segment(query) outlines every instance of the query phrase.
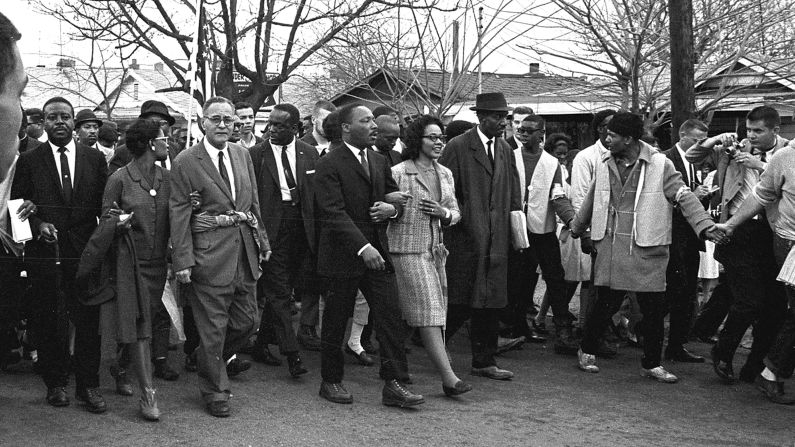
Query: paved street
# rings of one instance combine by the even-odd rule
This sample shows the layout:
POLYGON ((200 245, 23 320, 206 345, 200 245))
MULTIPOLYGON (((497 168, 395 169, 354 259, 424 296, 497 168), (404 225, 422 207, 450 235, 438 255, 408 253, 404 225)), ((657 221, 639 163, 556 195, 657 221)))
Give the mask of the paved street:
MULTIPOLYGON (((106 446, 179 445, 202 446, 343 445, 512 445, 521 446, 574 445, 793 446, 795 408, 768 404, 750 384, 727 386, 718 382, 708 365, 666 365, 682 379, 678 385, 659 384, 638 376, 640 350, 624 346, 615 360, 600 360, 601 373, 593 375, 578 371, 575 358, 555 355, 549 345, 530 345, 501 357, 501 365, 516 372, 516 379, 506 383, 468 376, 467 334, 460 333, 451 348, 455 371, 474 384, 476 390, 456 400, 446 398, 424 350, 415 347, 409 357, 416 391, 425 395, 427 403, 415 411, 382 407, 377 369, 354 365, 348 357, 345 383, 356 399, 352 406, 328 403, 317 395, 319 380, 319 353, 304 353, 310 373, 298 381, 288 377, 286 367, 275 368, 257 364, 233 382, 232 418, 220 420, 205 414, 199 397, 196 374, 184 373, 176 383, 157 381, 162 422, 148 423, 138 418, 136 397, 119 397, 112 392, 113 381, 103 366, 102 388, 110 409, 105 415, 91 415, 73 402, 69 408, 56 409, 44 404, 45 389, 39 378, 21 368, 0 375, 0 446, 106 446)), ((708 354, 707 344, 690 343, 695 353, 708 354)), ((744 349, 736 367, 744 360, 744 349)))

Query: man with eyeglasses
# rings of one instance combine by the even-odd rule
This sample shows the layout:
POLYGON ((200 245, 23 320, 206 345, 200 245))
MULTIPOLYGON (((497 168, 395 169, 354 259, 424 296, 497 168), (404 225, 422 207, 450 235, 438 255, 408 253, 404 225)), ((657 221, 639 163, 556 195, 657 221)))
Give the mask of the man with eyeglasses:
MULTIPOLYGON (((500 310, 507 305, 508 255, 511 248, 511 232, 510 211, 521 210, 521 196, 515 162, 510 146, 502 137, 510 109, 502 93, 485 93, 477 95, 474 107, 479 123, 476 127, 448 142, 439 161, 453 172, 456 197, 462 210, 462 220, 458 225, 445 229, 445 241, 450 253, 445 267, 448 276, 449 304, 447 319, 447 335, 448 341, 467 319, 471 319, 470 334, 472 357, 471 374, 497 380, 510 380, 513 376, 512 372, 498 367, 495 358, 497 352, 500 310)), ((510 340, 506 342, 515 345, 522 340, 510 340)))
POLYGON ((268 238, 261 219, 256 176, 249 151, 239 145, 228 142, 235 119, 233 103, 224 97, 212 97, 204 104, 202 124, 205 130, 205 139, 184 151, 175 159, 171 175, 170 217, 173 267, 180 284, 193 284, 188 294, 200 341, 197 358, 201 392, 209 414, 216 417, 230 416, 229 398, 231 394, 229 379, 250 367, 250 363, 242 361, 235 356, 257 329, 256 281, 261 275, 260 262, 269 260, 271 253, 268 238), (200 193, 200 209, 194 214, 191 196, 193 190, 200 193))
MULTIPOLYGON (((164 135, 171 135, 170 128, 176 122, 175 118, 171 116, 166 105, 160 101, 154 100, 147 100, 142 104, 139 119, 143 119, 150 120, 158 124, 164 135)), ((114 172, 128 163, 132 160, 132 156, 124 144, 118 146, 112 159, 109 164, 110 173, 114 172)), ((175 141, 168 140, 168 159, 156 162, 166 169, 171 169, 171 164, 173 160, 181 151, 180 147, 175 141)), ((154 376, 159 376, 156 372, 154 376)))
POLYGON ((540 265, 554 314, 556 334, 554 349, 558 354, 575 354, 579 346, 572 333, 572 321, 568 308, 568 299, 560 253, 560 247, 556 232, 557 228, 556 215, 567 225, 574 217, 575 213, 563 188, 563 174, 556 158, 542 149, 545 133, 545 121, 540 115, 530 115, 523 120, 517 134, 524 146, 513 151, 522 190, 523 205, 527 219, 527 231, 530 247, 520 252, 512 252, 509 258, 509 304, 503 313, 503 322, 513 329, 513 336, 531 337, 535 335, 528 325, 526 315, 532 301, 537 278, 536 270, 540 265))

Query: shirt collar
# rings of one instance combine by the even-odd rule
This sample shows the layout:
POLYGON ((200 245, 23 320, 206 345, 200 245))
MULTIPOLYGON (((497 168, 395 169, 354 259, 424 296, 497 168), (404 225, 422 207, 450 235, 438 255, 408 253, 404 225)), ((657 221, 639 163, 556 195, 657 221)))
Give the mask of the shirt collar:
POLYGON ((215 150, 209 153, 217 158, 217 152, 227 152, 226 156, 227 154, 228 156, 228 143, 225 143, 223 148, 219 149, 214 146, 210 144, 206 136, 205 136, 203 140, 203 143, 206 149, 211 149, 215 150))
MULTIPOLYGON (((68 153, 75 153, 76 145, 74 141, 74 139, 70 139, 68 143, 62 147, 66 148, 68 153)), ((58 155, 58 151, 61 146, 58 145, 48 140, 49 143, 54 153, 54 154, 58 155)))
POLYGON ((271 141, 271 145, 274 149, 277 147, 282 148, 280 147, 285 147, 288 151, 289 152, 293 151, 295 146, 295 140, 296 142, 295 136, 291 141, 291 142, 285 145, 280 145, 276 144, 271 141))
MULTIPOLYGON (((358 159, 359 155, 362 150, 353 146, 346 142, 344 142, 344 143, 358 159)), ((365 157, 366 155, 366 149, 364 149, 365 151, 365 157)))
MULTIPOLYGON (((638 160, 643 160, 647 163, 651 163, 652 152, 655 150, 649 144, 642 141, 638 141, 640 148, 638 160)), ((612 153, 608 150, 602 154, 602 160, 605 161, 612 157, 612 153)))
POLYGON ((492 139, 492 147, 494 143, 494 138, 488 138, 481 130, 479 126, 480 125, 476 125, 477 133, 483 145, 484 149, 488 148, 487 147, 487 142, 492 139))

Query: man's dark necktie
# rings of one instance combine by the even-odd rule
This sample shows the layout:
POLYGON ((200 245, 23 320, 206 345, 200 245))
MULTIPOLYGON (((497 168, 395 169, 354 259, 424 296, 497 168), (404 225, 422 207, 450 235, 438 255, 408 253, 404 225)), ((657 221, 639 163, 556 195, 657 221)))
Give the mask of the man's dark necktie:
POLYGON ((487 143, 487 151, 489 159, 492 165, 492 168, 494 165, 494 158, 492 150, 492 145, 493 141, 492 140, 488 140, 487 143))
POLYGON ((228 188, 231 193, 232 190, 230 181, 224 162, 224 153, 221 151, 219 151, 218 166, 219 172, 222 179, 228 188))
POLYGON ((167 169, 167 165, 166 160, 161 160, 160 163, 161 167, 165 169, 167 169))
POLYGON ((360 149, 360 162, 369 180, 370 177, 369 168, 369 167, 365 154, 366 149, 362 149, 361 151, 360 149))
POLYGON ((294 178, 286 151, 287 147, 283 145, 281 153, 281 158, 282 166, 284 173, 288 189, 290 190, 291 197, 293 202, 296 202, 297 197, 295 193, 296 183, 295 178, 294 178))
POLYGON ((319 157, 322 157, 326 155, 327 153, 327 149, 323 148, 325 149, 322 149, 319 155, 319 157))
POLYGON ((61 147, 57 150, 60 154, 60 159, 62 187, 63 191, 64 198, 67 203, 70 203, 72 195, 73 190, 69 166, 68 160, 66 154, 66 147, 61 147))

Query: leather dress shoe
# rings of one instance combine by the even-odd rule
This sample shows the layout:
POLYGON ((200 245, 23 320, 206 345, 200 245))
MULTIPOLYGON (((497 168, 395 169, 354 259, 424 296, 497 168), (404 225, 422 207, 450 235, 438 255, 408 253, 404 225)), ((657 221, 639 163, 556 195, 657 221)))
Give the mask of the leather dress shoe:
POLYGON ((115 385, 116 393, 123 396, 133 396, 133 388, 132 384, 127 375, 125 370, 117 366, 112 366, 110 369, 110 373, 115 381, 115 385))
POLYGON ((188 372, 196 372, 198 369, 197 359, 197 355, 195 351, 186 355, 185 360, 185 370, 188 372))
POLYGON ((735 380, 732 363, 719 359, 717 353, 716 346, 714 346, 711 351, 711 357, 713 369, 718 376, 723 380, 728 383, 733 383, 735 380))
POLYGON ((332 383, 323 381, 320 386, 319 395, 325 399, 335 403, 348 404, 353 403, 353 397, 344 387, 341 383, 332 383))
POLYGON ((525 336, 521 336, 516 338, 510 338, 498 337, 497 347, 496 354, 501 354, 511 350, 518 349, 523 345, 526 340, 525 336))
POLYGON ((741 369, 738 375, 739 380, 743 382, 751 384, 755 383, 757 377, 764 369, 764 365, 760 363, 754 364, 746 362, 741 369))
POLYGON ((251 362, 239 358, 235 358, 226 364, 227 377, 234 377, 251 368, 251 362))
POLYGON ((673 361, 683 363, 704 363, 706 358, 693 354, 683 347, 677 350, 671 351, 666 350, 665 355, 665 360, 673 361))
POLYGON ((366 350, 362 351, 361 353, 357 354, 348 346, 346 344, 345 348, 345 352, 350 355, 351 355, 357 359, 358 363, 364 366, 372 366, 375 362, 373 358, 368 354, 366 350))
POLYGON ((81 390, 77 390, 76 395, 76 400, 83 402, 89 412, 98 414, 103 413, 108 409, 105 401, 98 388, 86 388, 81 390))
POLYGON ((476 368, 474 366, 471 370, 471 375, 477 376, 484 377, 495 380, 508 380, 512 379, 514 375, 513 372, 506 370, 500 368, 495 365, 480 368, 476 368))
POLYGON ((48 389, 46 399, 48 404, 55 407, 61 407, 68 406, 70 402, 69 398, 66 392, 65 387, 53 387, 48 389))
POLYGON ((209 414, 215 417, 221 418, 225 417, 229 417, 231 412, 230 407, 228 401, 219 400, 206 403, 206 408, 209 414))
POLYGON ((460 395, 470 391, 473 389, 472 385, 460 380, 452 387, 448 387, 443 384, 443 391, 446 396, 451 397, 460 395))
POLYGON ((287 356, 287 360, 289 372, 292 377, 295 378, 307 373, 308 371, 304 366, 302 361, 298 355, 299 354, 292 354, 287 356))
POLYGON ((306 351, 321 351, 321 340, 318 336, 314 327, 306 325, 302 325, 299 330, 297 336, 298 341, 306 351))
POLYGON ((675 383, 679 380, 675 375, 665 370, 662 366, 658 366, 650 369, 641 368, 641 375, 655 380, 662 383, 675 383))
POLYGON ((176 381, 179 377, 179 373, 170 368, 167 362, 167 359, 163 358, 164 359, 156 359, 154 362, 154 367, 153 376, 164 380, 171 381, 176 381))
POLYGON ((550 331, 546 328, 546 324, 545 322, 537 323, 535 319, 531 319, 532 332, 542 335, 548 335, 550 331))
POLYGON ((756 386, 768 400, 775 403, 785 405, 791 405, 795 404, 795 396, 788 394, 784 391, 784 386, 782 382, 771 381, 766 379, 761 374, 756 377, 756 386))
POLYGON ((160 417, 160 412, 157 405, 156 394, 156 390, 148 387, 143 390, 141 398, 139 402, 139 408, 141 416, 146 420, 153 421, 158 421, 160 417))
POLYGON ((718 337, 714 335, 696 335, 696 339, 704 343, 712 344, 716 344, 718 341, 718 337))
POLYGON ((393 380, 386 381, 382 391, 382 403, 387 406, 395 406, 403 408, 419 405, 425 403, 423 395, 413 393, 396 380, 392 379, 393 380))
POLYGON ((283 362, 272 354, 266 345, 264 348, 258 349, 251 355, 252 359, 260 363, 263 363, 270 366, 281 366, 283 362))
POLYGON ((361 340, 361 345, 364 350, 371 355, 374 355, 379 353, 378 349, 373 345, 371 341, 367 340, 361 340))

